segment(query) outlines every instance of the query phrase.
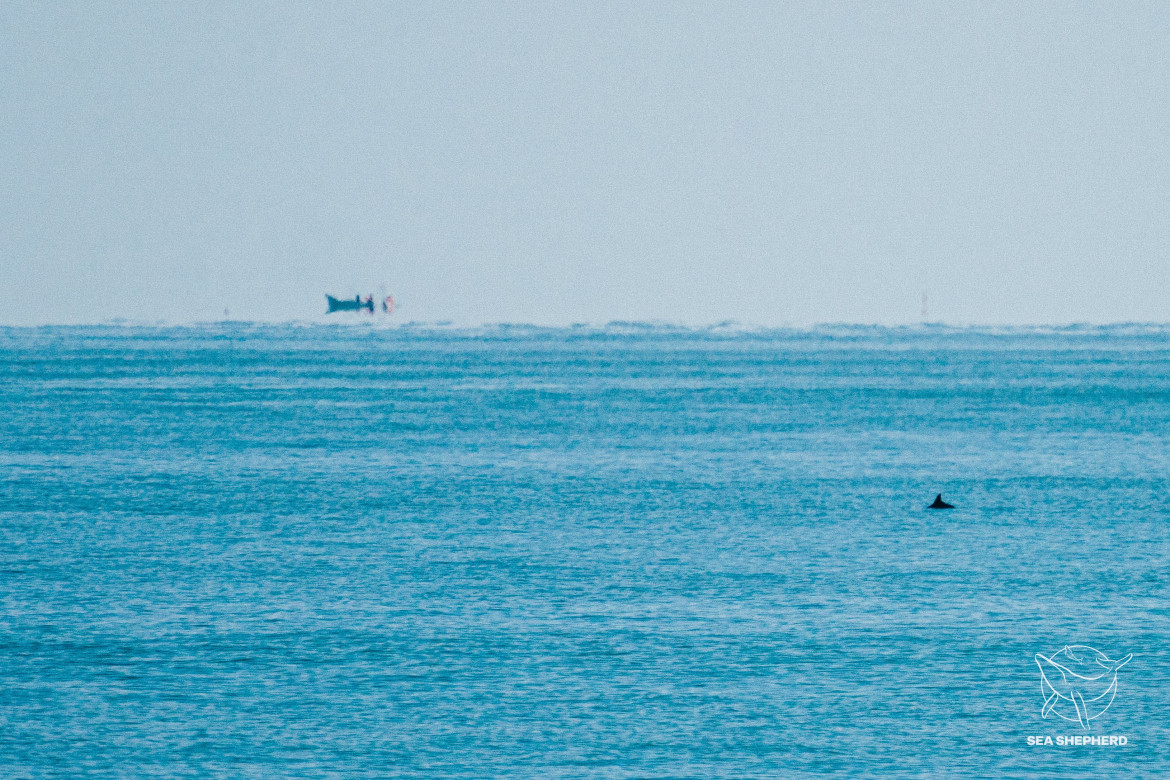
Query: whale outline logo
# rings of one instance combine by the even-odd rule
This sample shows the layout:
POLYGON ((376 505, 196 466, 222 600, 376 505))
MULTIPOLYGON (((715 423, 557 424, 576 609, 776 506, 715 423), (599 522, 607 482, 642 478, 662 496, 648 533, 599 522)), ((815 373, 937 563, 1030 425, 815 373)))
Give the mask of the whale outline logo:
POLYGON ((1106 654, 1087 645, 1068 645, 1047 657, 1037 652, 1034 659, 1041 673, 1041 690, 1045 699, 1040 716, 1046 719, 1051 713, 1066 720, 1078 722, 1085 730, 1090 730, 1090 721, 1104 713, 1112 703, 1117 691, 1117 671, 1132 659, 1132 652, 1117 660, 1110 659, 1106 654))

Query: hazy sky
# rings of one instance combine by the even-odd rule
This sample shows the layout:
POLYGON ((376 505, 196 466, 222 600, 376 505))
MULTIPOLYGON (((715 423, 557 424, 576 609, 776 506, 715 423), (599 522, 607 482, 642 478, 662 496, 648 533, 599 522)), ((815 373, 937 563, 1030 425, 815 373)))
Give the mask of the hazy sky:
POLYGON ((118 3, 8 3, 0 4, 0 323, 220 319, 312 319, 324 311, 324 294, 394 293, 401 320, 562 323, 623 319, 770 324, 921 321, 924 291, 930 319, 958 323, 1170 321, 1170 16, 1164 3, 594 3, 118 3))

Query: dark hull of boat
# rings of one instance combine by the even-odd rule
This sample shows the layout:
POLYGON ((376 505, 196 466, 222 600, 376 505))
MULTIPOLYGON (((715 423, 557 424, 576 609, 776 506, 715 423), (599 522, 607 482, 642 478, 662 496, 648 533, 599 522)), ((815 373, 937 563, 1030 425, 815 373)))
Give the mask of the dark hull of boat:
POLYGON ((328 307, 328 313, 340 311, 358 311, 366 308, 371 314, 374 310, 374 305, 372 301, 362 302, 359 297, 352 300, 346 299, 338 299, 331 296, 327 295, 328 307))

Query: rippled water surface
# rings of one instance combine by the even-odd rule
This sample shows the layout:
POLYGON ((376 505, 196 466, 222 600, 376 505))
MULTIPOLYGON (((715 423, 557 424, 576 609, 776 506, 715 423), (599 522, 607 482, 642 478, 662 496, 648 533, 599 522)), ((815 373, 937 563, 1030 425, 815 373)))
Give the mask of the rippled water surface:
POLYGON ((808 331, 691 331, 644 327, 447 329, 220 325, 191 328, 0 329, 0 777, 816 777, 1161 777, 1170 774, 1170 483, 1170 329, 1140 327, 1004 330, 833 328, 808 331), (1044 699, 1035 657, 1071 644, 1091 645, 1115 659, 1131 652, 1112 705, 1089 725, 1040 715, 1044 699), (1125 747, 1028 746, 1027 736, 1126 735, 1125 747), (925 510, 940 490, 956 510, 925 510))

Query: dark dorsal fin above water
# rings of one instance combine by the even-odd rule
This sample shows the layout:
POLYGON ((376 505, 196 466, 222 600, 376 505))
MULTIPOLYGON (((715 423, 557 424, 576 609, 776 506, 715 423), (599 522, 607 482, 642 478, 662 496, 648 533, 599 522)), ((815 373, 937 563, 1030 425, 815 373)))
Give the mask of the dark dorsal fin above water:
POLYGON ((954 508, 954 506, 944 501, 940 492, 936 497, 934 501, 929 508, 934 509, 949 509, 954 508))

